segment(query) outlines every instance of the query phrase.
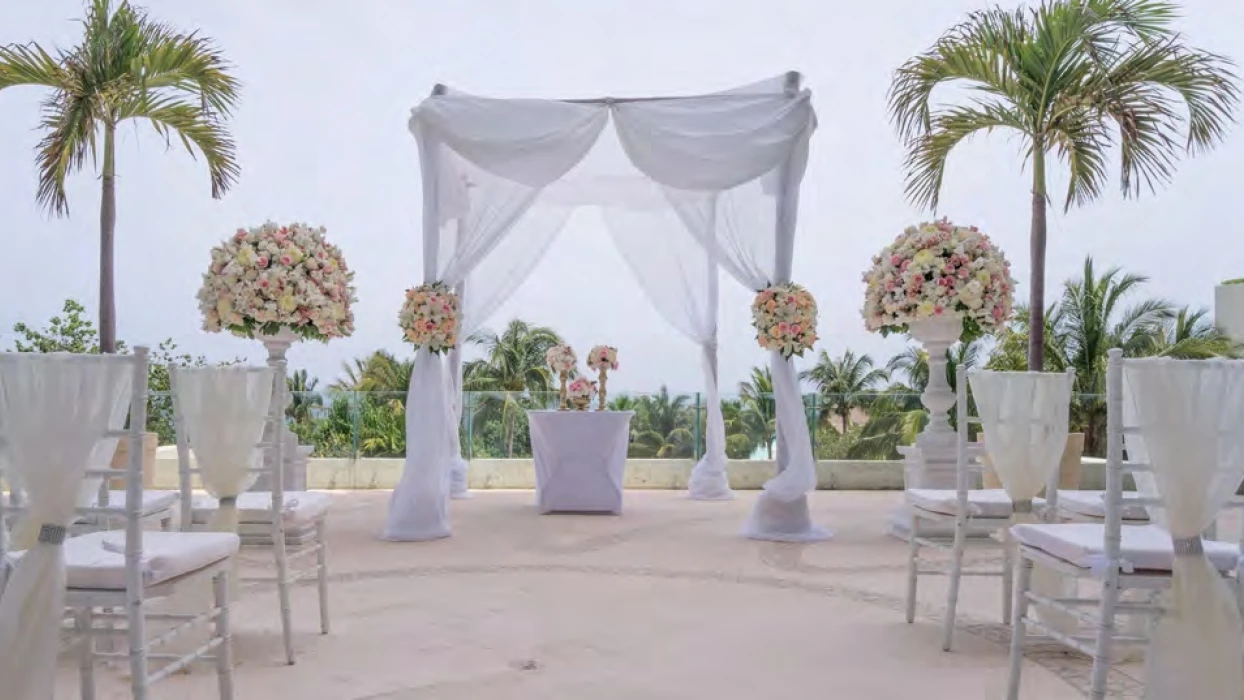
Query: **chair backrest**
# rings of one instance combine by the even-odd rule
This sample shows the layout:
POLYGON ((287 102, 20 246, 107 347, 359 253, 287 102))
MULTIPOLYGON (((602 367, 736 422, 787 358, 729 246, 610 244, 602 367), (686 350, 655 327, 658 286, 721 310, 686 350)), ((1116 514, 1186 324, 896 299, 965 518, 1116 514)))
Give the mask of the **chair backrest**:
MULTIPOLYGON (((1139 418, 1134 415, 1124 381, 1124 368, 1132 360, 1124 359, 1121 348, 1108 351, 1107 378, 1107 456, 1105 510, 1106 555, 1118 563, 1124 512, 1130 507, 1140 506, 1147 509, 1153 522, 1165 529, 1162 498, 1158 492, 1141 434, 1139 418), (1138 489, 1134 492, 1124 490, 1127 475, 1132 475, 1138 489)), ((1222 510, 1244 510, 1244 499, 1237 497, 1230 500, 1222 510)), ((1216 538, 1216 522, 1204 533, 1207 540, 1216 538)), ((1239 539, 1244 543, 1244 518, 1239 519, 1239 539)))
MULTIPOLYGON (((84 361, 133 365, 128 410, 128 427, 121 430, 102 428, 98 438, 100 444, 125 441, 128 448, 128 460, 123 471, 90 463, 84 471, 82 482, 58 483, 57 487, 81 493, 81 484, 103 478, 105 487, 110 479, 121 479, 125 484, 127 497, 124 504, 96 503, 78 503, 74 514, 89 519, 125 518, 127 565, 134 564, 133 576, 127 571, 127 584, 134 583, 141 587, 137 566, 141 556, 141 532, 143 511, 143 442, 147 419, 148 391, 148 347, 138 346, 131 355, 100 356, 83 355, 84 361)), ((10 486, 10 500, 0 498, 0 580, 6 567, 11 539, 7 528, 10 517, 14 515, 19 529, 32 524, 21 522, 29 506, 21 496, 22 488, 15 473, 5 473, 11 466, 5 452, 5 436, 0 430, 0 475, 10 486)), ((48 358, 49 362, 65 361, 66 355, 59 354, 48 358)), ((8 418, 0 414, 0 425, 8 418)), ((38 358, 28 357, 26 361, 38 361, 38 358)))
MULTIPOLYGON (((984 466, 981 461, 988 451, 983 441, 972 443, 969 438, 971 425, 984 426, 978 411, 974 417, 969 410, 969 373, 963 364, 956 366, 956 409, 958 470, 957 488, 961 509, 965 511, 974 473, 984 472, 984 466)), ((1047 520, 1057 520, 1057 502, 1059 482, 1059 469, 1055 468, 1050 474, 1045 489, 1047 506, 1044 511, 1047 520)), ((1068 384, 1074 387, 1075 371, 1069 368, 1065 374, 1068 384)))
MULTIPOLYGON (((288 395, 285 360, 277 360, 266 366, 228 369, 259 373, 273 372, 272 396, 265 422, 264 435, 255 446, 265 452, 265 457, 258 466, 250 468, 253 473, 273 475, 277 484, 283 484, 283 446, 285 434, 284 410, 288 395)), ((193 484, 194 475, 201 473, 201 467, 191 466, 191 451, 195 438, 187 426, 182 404, 178 377, 185 370, 170 364, 169 370, 178 463, 181 516, 181 529, 186 531, 194 529, 193 484)), ((283 507, 283 493, 279 488, 273 490, 272 499, 273 512, 279 512, 283 507)))

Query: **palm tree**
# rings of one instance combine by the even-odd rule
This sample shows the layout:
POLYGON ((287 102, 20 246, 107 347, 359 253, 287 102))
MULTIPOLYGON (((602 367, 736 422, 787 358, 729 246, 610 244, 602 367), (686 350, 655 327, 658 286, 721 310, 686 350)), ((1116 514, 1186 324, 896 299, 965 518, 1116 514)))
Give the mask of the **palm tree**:
POLYGON ((292 393, 290 404, 286 411, 286 415, 297 424, 310 421, 312 406, 322 406, 322 398, 315 392, 319 382, 318 378, 310 378, 306 369, 298 369, 286 378, 288 390, 292 393))
POLYGON ((1151 345, 1144 354, 1187 359, 1207 359, 1215 357, 1240 357, 1243 349, 1227 334, 1213 324, 1208 317, 1208 310, 1204 308, 1194 309, 1186 305, 1175 311, 1152 336, 1151 345))
POLYGON ((379 350, 364 358, 355 358, 342 365, 344 376, 333 384, 332 388, 342 391, 376 392, 387 393, 405 393, 409 387, 410 379, 414 363, 413 359, 402 359, 385 350, 379 350))
POLYGON ((886 370, 874 368, 874 361, 867 353, 857 357, 851 350, 845 350, 839 358, 831 358, 826 351, 821 350, 816 363, 812 368, 801 373, 800 378, 811 382, 816 386, 825 412, 836 414, 841 420, 843 434, 848 433, 850 414, 853 409, 867 404, 877 385, 889 379, 889 374, 886 370))
POLYGON ((478 401, 477 417, 484 420, 499 419, 504 423, 507 456, 512 458, 519 416, 526 408, 535 406, 539 401, 533 395, 551 392, 553 386, 553 377, 545 362, 545 354, 549 348, 562 343, 560 336, 550 328, 532 325, 515 318, 500 335, 484 330, 468 338, 468 342, 481 346, 485 352, 484 359, 470 361, 464 364, 464 390, 487 393, 478 401))
POLYGON ((1119 145, 1122 192, 1129 197, 1170 181, 1179 154, 1205 151, 1221 140, 1239 97, 1230 59, 1185 46, 1173 25, 1178 6, 1161 0, 1044 0, 1037 6, 1010 10, 995 8, 971 13, 965 21, 946 32, 929 50, 907 61, 895 74, 888 97, 892 120, 907 149, 906 193, 914 203, 936 211, 949 155, 959 143, 978 133, 1005 130, 1019 134, 1032 171, 1030 325, 1028 368, 1043 368, 1046 252, 1047 158, 1052 152, 1068 165, 1069 184, 1063 208, 1090 203, 1100 195, 1107 181, 1107 157, 1119 145), (935 88, 953 84, 969 87, 970 103, 933 107, 935 88))
POLYGON ((45 86, 53 91, 44 102, 40 126, 44 132, 36 157, 39 173, 38 202, 57 216, 67 215, 66 176, 90 163, 101 163, 99 332, 101 353, 117 351, 114 285, 114 240, 116 217, 116 175, 115 136, 118 126, 129 120, 147 121, 168 144, 174 134, 190 153, 201 152, 209 170, 212 196, 219 199, 239 176, 235 147, 222 121, 234 110, 239 86, 213 42, 195 33, 184 33, 148 18, 146 12, 122 0, 114 9, 111 0, 91 0, 82 24, 83 37, 73 49, 50 52, 36 43, 0 47, 0 90, 19 85, 45 86))
POLYGON ((752 425, 749 425, 748 414, 741 401, 733 399, 722 399, 722 412, 726 435, 726 451, 728 459, 747 459, 751 457, 759 445, 759 438, 752 425))
POLYGON ((681 394, 672 397, 664 384, 656 394, 639 398, 636 404, 635 426, 631 452, 636 457, 659 458, 666 459, 691 457, 695 452, 692 413, 688 406, 691 397, 681 394))
POLYGON ((770 370, 766 367, 753 367, 749 381, 739 383, 739 390, 741 409, 737 419, 744 432, 751 438, 751 443, 757 446, 764 445, 768 459, 773 459, 773 454, 776 425, 776 407, 770 370))

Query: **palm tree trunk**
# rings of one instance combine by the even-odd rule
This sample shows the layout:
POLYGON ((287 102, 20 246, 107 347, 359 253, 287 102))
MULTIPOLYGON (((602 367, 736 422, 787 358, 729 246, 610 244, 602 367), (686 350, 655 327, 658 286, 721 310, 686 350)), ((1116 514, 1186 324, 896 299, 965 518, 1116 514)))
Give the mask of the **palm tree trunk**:
POLYGON ((1030 283, 1030 301, 1028 371, 1042 371, 1044 364, 1045 257, 1047 232, 1046 202, 1045 154, 1043 141, 1038 138, 1033 142, 1033 178, 1030 253, 1031 264, 1030 283))
POLYGON ((115 146, 114 142, 115 126, 107 122, 104 128, 104 152, 100 217, 99 331, 101 353, 116 353, 115 297, 114 292, 114 243, 116 216, 115 209, 115 146))
POLYGON ((507 458, 513 458, 514 442, 516 430, 515 429, 515 417, 511 412, 506 419, 507 458))
POLYGON ((841 414, 842 426, 842 434, 844 435, 847 433, 849 425, 849 418, 850 408, 848 405, 841 414))

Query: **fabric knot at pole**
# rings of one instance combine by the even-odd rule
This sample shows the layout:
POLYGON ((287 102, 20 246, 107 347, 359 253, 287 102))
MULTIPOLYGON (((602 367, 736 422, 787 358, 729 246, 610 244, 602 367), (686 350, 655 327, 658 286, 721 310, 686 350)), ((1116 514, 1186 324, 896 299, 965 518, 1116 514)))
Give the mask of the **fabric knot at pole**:
POLYGON ((62 545, 66 537, 67 532, 67 528, 61 525, 43 524, 40 529, 37 542, 57 546, 62 545))
POLYGON ((225 507, 236 507, 237 500, 238 496, 221 496, 218 500, 220 506, 225 507))
POLYGON ((1018 500, 1013 502, 1013 512, 1017 514, 1032 513, 1033 511, 1033 500, 1018 500))
POLYGON ((1184 538, 1172 538, 1175 557, 1201 556, 1204 552, 1202 538, 1198 536, 1184 538))

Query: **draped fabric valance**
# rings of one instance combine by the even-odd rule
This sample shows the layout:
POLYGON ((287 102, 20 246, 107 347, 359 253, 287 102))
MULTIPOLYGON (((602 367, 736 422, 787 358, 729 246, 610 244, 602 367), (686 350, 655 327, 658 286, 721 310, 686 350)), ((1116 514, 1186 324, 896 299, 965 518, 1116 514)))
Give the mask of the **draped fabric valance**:
MULTIPOLYGON (((440 87, 413 111, 408 125, 419 144, 423 185, 423 279, 464 288, 462 328, 474 330, 527 278, 576 205, 597 205, 639 282, 672 327, 696 342, 703 352, 710 405, 705 461, 697 466, 705 497, 726 497, 724 435, 716 386, 717 344, 717 280, 719 268, 752 289, 790 280, 798 189, 807 159, 808 140, 816 124, 809 91, 799 89, 799 75, 794 73, 724 92, 692 97, 584 100, 493 99, 440 87), (634 246, 640 236, 652 242, 637 256, 634 246)), ((461 391, 460 354, 452 357, 448 375, 440 357, 420 350, 412 374, 408 405, 408 451, 402 480, 394 494, 385 535, 392 539, 429 539, 450 534, 445 502, 451 466, 460 461, 456 422, 462 402, 448 393, 461 391)), ((767 496, 793 504, 815 486, 815 469, 795 373, 789 360, 772 358, 783 473, 766 485, 767 496)))

